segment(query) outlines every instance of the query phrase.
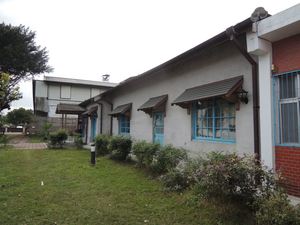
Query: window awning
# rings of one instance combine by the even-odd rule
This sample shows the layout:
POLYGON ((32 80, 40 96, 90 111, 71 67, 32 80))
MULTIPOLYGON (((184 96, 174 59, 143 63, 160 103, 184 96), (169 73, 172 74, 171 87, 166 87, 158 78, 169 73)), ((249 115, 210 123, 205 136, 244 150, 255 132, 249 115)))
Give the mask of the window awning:
POLYGON ((146 101, 143 105, 138 108, 138 111, 144 111, 146 113, 150 114, 154 111, 156 110, 165 111, 165 104, 168 98, 168 95, 163 95, 161 96, 153 97, 146 101))
POLYGON ((128 103, 128 104, 121 105, 116 107, 112 112, 108 113, 108 115, 115 116, 117 116, 121 114, 124 114, 130 111, 132 106, 132 103, 128 103))
POLYGON ((98 107, 96 106, 94 107, 93 107, 89 109, 80 115, 84 116, 83 117, 91 116, 92 115, 97 116, 98 107))
POLYGON ((56 114, 73 114, 77 115, 82 113, 86 110, 78 105, 74 104, 59 103, 56 108, 56 114))
POLYGON ((173 105, 178 105, 184 107, 185 107, 192 102, 195 101, 208 99, 216 97, 220 97, 229 98, 236 92, 240 90, 241 90, 243 82, 243 76, 239 76, 237 77, 236 77, 211 83, 187 89, 178 97, 170 104, 173 105))

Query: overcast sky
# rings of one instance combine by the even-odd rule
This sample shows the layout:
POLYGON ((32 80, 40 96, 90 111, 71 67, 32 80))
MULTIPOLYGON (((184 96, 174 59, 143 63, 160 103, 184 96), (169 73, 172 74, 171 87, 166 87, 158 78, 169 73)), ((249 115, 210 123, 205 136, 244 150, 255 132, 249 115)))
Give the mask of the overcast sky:
MULTIPOLYGON (((273 15, 298 3, 296 0, 286 0, 282 1, 266 0, 237 1, 229 0, 223 1, 209 0, 205 1, 193 0, 86 0, 0 0, 0 22, 9 23, 16 25, 23 24, 36 32, 36 43, 48 49, 50 59, 48 64, 54 68, 54 72, 48 75, 81 79, 100 80, 102 74, 111 74, 111 82, 119 82, 131 76, 135 76, 156 66, 195 46, 241 21, 249 17, 256 7, 263 6, 269 13, 273 15)), ((23 107, 32 109, 32 91, 31 82, 21 83, 21 90, 23 94, 23 99, 13 103, 13 108, 23 107)))

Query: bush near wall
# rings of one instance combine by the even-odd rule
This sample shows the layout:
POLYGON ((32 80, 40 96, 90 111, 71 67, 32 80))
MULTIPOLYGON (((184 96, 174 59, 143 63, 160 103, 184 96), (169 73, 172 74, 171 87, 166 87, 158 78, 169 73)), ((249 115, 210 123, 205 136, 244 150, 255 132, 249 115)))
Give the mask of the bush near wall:
POLYGON ((131 138, 126 136, 113 136, 110 141, 109 147, 110 155, 111 158, 116 160, 125 161, 128 157, 128 156, 131 152, 132 142, 131 138))
POLYGON ((95 137, 95 144, 96 152, 97 156, 103 156, 109 154, 110 152, 109 146, 111 137, 107 135, 99 135, 95 137))
POLYGON ((164 145, 166 146, 161 146, 155 157, 151 166, 151 170, 156 174, 162 174, 166 173, 172 169, 176 168, 177 165, 182 161, 188 160, 187 159, 187 151, 181 148, 176 148, 171 145, 164 145))
POLYGON ((49 136, 50 140, 48 146, 50 148, 63 148, 64 145, 66 140, 67 140, 68 136, 67 132, 63 129, 61 129, 56 132, 49 133, 51 134, 49 136))
POLYGON ((185 164, 181 164, 160 178, 167 190, 176 191, 181 191, 192 186, 194 195, 199 199, 211 200, 237 204, 253 213, 256 219, 257 225, 300 225, 300 209, 291 205, 284 191, 280 188, 278 178, 273 172, 268 170, 254 158, 249 156, 245 156, 241 157, 236 154, 225 154, 218 152, 212 152, 205 157, 201 157, 196 160, 188 160, 185 164))
POLYGON ((141 167, 151 168, 150 167, 151 165, 155 156, 160 149, 160 145, 158 144, 152 143, 148 143, 145 141, 137 141, 133 146, 133 153, 136 157, 138 165, 141 167))
POLYGON ((83 142, 82 137, 80 133, 74 133, 74 143, 77 149, 79 149, 83 148, 84 143, 83 142))

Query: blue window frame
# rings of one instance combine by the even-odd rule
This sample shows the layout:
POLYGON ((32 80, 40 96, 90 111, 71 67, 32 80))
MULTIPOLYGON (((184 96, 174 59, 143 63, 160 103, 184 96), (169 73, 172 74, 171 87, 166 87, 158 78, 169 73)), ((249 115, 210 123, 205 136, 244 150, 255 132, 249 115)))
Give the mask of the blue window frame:
POLYGON ((122 135, 126 135, 130 134, 130 118, 127 116, 123 114, 122 114, 120 115, 119 116, 119 134, 122 135))
POLYGON ((222 142, 235 143, 236 135, 236 130, 235 119, 236 115, 235 104, 221 99, 213 99, 215 100, 194 103, 192 113, 193 137, 194 140, 199 140, 218 141, 222 142))

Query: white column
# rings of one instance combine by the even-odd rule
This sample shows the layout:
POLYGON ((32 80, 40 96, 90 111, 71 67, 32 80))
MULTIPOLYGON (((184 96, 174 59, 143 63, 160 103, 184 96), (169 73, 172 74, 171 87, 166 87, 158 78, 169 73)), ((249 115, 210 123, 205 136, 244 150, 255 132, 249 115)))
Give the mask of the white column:
POLYGON ((270 169, 274 167, 275 164, 274 159, 275 158, 274 154, 273 131, 272 123, 273 119, 273 115, 272 114, 273 110, 272 104, 273 100, 272 93, 272 55, 272 44, 269 42, 258 37, 256 32, 247 33, 247 49, 249 53, 258 57, 258 66, 259 88, 260 114, 260 141, 261 159, 264 165, 268 166, 270 169))
POLYGON ((269 45, 269 51, 265 54, 258 57, 259 61, 259 81, 260 103, 260 125, 261 159, 264 164, 270 168, 274 168, 275 163, 274 159, 275 159, 274 145, 273 140, 273 117, 274 119, 273 110, 273 97, 272 92, 273 94, 272 83, 272 73, 271 69, 272 65, 272 50, 270 42, 269 45))

